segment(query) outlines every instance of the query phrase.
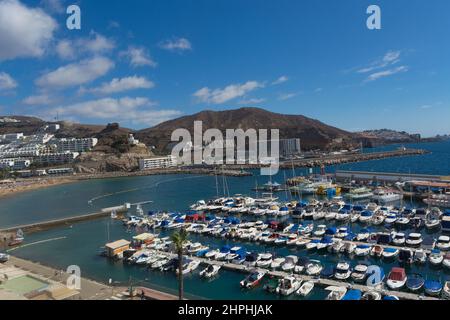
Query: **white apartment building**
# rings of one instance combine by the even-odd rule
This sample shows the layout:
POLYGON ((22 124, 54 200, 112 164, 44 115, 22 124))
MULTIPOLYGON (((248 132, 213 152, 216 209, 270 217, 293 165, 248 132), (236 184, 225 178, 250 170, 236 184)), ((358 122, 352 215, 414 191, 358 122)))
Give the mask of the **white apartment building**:
POLYGON ((301 146, 300 139, 296 138, 294 139, 282 139, 279 141, 280 155, 285 157, 290 156, 297 155, 301 154, 301 146))
POLYGON ((5 141, 12 142, 20 140, 24 138, 24 134, 22 133, 10 133, 12 134, 8 134, 0 135, 0 139, 1 141, 5 141))
POLYGON ((78 139, 74 138, 66 139, 68 138, 64 138, 62 139, 55 139, 55 140, 51 142, 56 145, 58 150, 58 152, 79 152, 77 153, 85 152, 90 150, 96 146, 98 142, 98 138, 86 138, 78 139))
POLYGON ((147 170, 174 167, 177 165, 176 162, 176 158, 170 155, 171 156, 162 157, 158 157, 145 159, 141 159, 139 162, 140 170, 147 170))
POLYGON ((42 154, 34 158, 33 162, 37 163, 38 164, 60 164, 73 162, 79 155, 79 153, 77 152, 66 152, 62 153, 56 153, 42 154))

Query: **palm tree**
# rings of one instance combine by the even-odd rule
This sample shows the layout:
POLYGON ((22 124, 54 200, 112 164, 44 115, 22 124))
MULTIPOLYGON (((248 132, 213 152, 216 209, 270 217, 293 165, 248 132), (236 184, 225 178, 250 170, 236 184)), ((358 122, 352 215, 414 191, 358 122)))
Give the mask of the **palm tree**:
POLYGON ((178 231, 173 233, 171 236, 171 240, 173 241, 178 257, 178 266, 179 296, 179 300, 183 300, 184 289, 183 286, 183 276, 182 272, 183 264, 183 253, 184 247, 183 249, 184 244, 188 242, 187 238, 188 234, 186 230, 183 228, 178 231))

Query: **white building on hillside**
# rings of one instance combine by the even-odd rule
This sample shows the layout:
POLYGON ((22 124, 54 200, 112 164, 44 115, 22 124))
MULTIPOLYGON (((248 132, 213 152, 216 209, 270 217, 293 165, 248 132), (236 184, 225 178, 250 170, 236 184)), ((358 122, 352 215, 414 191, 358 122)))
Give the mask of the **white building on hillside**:
POLYGON ((175 157, 174 158, 171 154, 170 156, 163 157, 159 157, 144 159, 139 160, 140 170, 146 170, 157 169, 174 167, 177 165, 175 157))
POLYGON ((88 151, 92 149, 96 146, 98 142, 98 138, 84 138, 80 139, 72 138, 70 139, 65 138, 61 139, 55 139, 51 142, 56 145, 59 152, 77 152, 79 153, 88 151))

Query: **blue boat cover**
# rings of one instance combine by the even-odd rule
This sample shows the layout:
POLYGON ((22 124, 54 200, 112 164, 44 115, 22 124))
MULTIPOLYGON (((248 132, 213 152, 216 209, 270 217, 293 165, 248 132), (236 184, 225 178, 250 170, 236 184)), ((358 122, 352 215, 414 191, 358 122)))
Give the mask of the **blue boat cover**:
POLYGON ((438 291, 442 290, 442 285, 439 281, 427 280, 424 285, 425 289, 428 290, 434 291, 438 291))
POLYGON ((360 300, 362 295, 362 294, 360 290, 349 290, 344 296, 342 299, 343 300, 348 300, 346 301, 353 300, 360 300))
POLYGON ((384 251, 389 253, 393 253, 397 251, 399 249, 391 248, 385 248, 384 251))
POLYGON ((328 235, 335 235, 337 232, 337 228, 335 227, 331 227, 327 229, 326 228, 325 234, 328 235))

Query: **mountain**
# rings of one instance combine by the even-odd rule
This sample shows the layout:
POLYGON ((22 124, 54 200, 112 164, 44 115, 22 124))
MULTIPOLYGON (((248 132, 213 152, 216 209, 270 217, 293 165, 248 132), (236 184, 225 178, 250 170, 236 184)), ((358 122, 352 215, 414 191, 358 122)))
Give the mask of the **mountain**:
POLYGON ((368 130, 361 132, 356 133, 362 138, 360 139, 365 140, 367 145, 373 146, 397 143, 411 143, 420 142, 421 138, 420 134, 411 134, 404 131, 397 131, 389 129, 380 129, 376 130, 368 130))
POLYGON ((248 129, 280 129, 280 139, 291 138, 300 138, 303 150, 330 148, 336 145, 342 146, 348 143, 353 143, 358 136, 354 134, 325 124, 317 120, 311 119, 301 115, 288 115, 270 112, 259 108, 241 108, 241 109, 222 111, 205 111, 195 114, 168 121, 151 128, 142 130, 136 132, 136 137, 145 143, 156 147, 156 151, 162 153, 167 152, 171 145, 170 139, 173 131, 177 129, 182 128, 189 130, 193 135, 193 129, 194 121, 203 121, 203 131, 212 128, 216 128, 220 130, 224 133, 226 129, 243 129, 244 131, 248 129))

